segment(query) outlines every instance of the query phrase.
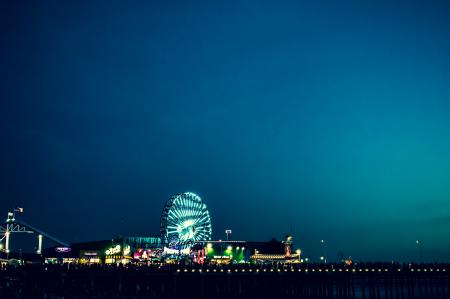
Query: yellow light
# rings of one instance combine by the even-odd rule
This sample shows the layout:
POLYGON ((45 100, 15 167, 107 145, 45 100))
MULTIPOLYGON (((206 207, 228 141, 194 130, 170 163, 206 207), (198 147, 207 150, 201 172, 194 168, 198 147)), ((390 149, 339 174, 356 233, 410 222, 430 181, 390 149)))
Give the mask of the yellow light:
POLYGON ((210 243, 207 244, 207 249, 212 249, 212 244, 210 243))
POLYGON ((229 250, 232 250, 232 246, 228 246, 227 249, 227 250, 231 251, 229 250))

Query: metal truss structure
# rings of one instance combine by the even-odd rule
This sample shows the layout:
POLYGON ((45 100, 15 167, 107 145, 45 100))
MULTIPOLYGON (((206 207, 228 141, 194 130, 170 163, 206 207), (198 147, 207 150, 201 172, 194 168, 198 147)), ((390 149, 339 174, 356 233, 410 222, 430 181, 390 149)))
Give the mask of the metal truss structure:
POLYGON ((38 245, 37 254, 42 254, 42 242, 44 237, 52 241, 57 244, 62 246, 69 247, 69 244, 66 243, 38 229, 28 224, 23 221, 16 219, 16 211, 21 211, 22 213, 23 209, 16 210, 16 209, 12 212, 8 212, 8 216, 5 222, 0 225, 0 242, 5 241, 5 248, 4 250, 8 256, 10 249, 10 244, 11 234, 16 233, 20 233, 37 234, 38 241, 38 245))

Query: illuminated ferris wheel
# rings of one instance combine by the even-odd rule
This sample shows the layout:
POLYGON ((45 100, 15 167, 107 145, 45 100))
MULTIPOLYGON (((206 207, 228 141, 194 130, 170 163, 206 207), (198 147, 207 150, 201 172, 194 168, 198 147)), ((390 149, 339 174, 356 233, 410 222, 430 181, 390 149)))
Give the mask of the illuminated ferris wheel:
POLYGON ((196 241, 203 240, 211 240, 212 229, 210 216, 206 206, 198 195, 190 192, 186 192, 172 196, 165 205, 161 217, 161 238, 164 245, 169 248, 180 250, 190 248, 196 241))

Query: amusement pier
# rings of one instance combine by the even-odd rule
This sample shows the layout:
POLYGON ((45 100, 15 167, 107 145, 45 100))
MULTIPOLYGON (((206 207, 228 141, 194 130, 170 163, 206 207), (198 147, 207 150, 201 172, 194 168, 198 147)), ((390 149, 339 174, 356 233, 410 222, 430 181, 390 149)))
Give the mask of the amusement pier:
POLYGON ((399 263, 364 263, 345 258, 335 262, 329 262, 324 250, 319 262, 314 263, 302 257, 301 247, 295 247, 293 235, 286 235, 280 240, 256 241, 232 240, 232 229, 225 230, 224 239, 213 240, 211 218, 206 205, 198 195, 190 192, 173 195, 164 205, 161 216, 159 236, 131 236, 77 243, 65 242, 21 220, 22 207, 8 212, 6 220, 1 227, 1 244, 0 298, 23 292, 24 298, 33 297, 37 292, 41 296, 70 296, 105 298, 115 297, 162 298, 245 298, 250 296, 292 298, 449 298, 449 264, 399 263), (29 234, 36 245, 36 252, 18 252, 11 249, 16 234, 29 234), (43 247, 50 242, 52 246, 43 247))

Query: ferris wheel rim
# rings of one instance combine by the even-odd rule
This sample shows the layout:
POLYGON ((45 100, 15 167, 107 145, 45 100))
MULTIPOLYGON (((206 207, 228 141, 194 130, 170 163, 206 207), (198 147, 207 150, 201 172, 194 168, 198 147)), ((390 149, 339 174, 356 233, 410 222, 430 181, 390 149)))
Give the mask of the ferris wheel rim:
POLYGON ((211 218, 206 206, 203 202, 200 196, 192 192, 185 192, 173 195, 165 204, 161 218, 161 224, 160 228, 162 243, 166 245, 176 244, 174 246, 188 247, 199 240, 210 240, 212 232, 211 218))

